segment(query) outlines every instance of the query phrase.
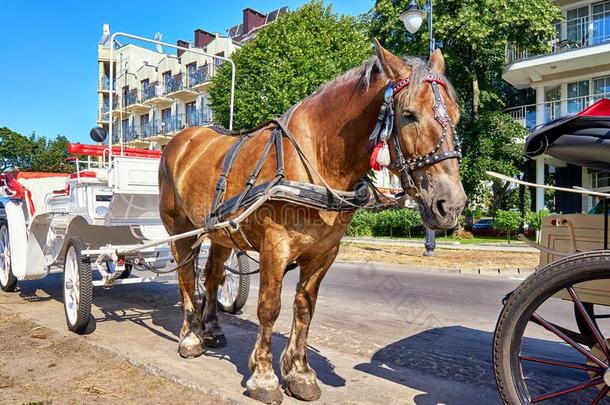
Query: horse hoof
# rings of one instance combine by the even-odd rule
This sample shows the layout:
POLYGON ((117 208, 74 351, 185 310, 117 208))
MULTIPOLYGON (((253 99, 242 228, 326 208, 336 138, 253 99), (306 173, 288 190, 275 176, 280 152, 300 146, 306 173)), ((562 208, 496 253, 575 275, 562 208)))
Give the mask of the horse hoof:
POLYGON ((298 382, 292 383, 288 382, 285 390, 287 395, 291 396, 298 399, 306 401, 311 401, 318 400, 321 395, 321 391, 319 387, 315 381, 312 383, 298 382))
POLYGON ((179 344, 179 353, 181 357, 186 358, 194 358, 199 356, 203 354, 204 350, 201 340, 197 335, 191 332, 182 338, 179 344))
POLYGON ((251 398, 266 404, 281 404, 283 399, 283 395, 278 386, 273 389, 269 390, 262 388, 256 388, 247 392, 251 398))
POLYGON ((225 335, 223 334, 218 335, 204 334, 203 339, 203 343, 206 347, 213 348, 222 348, 226 346, 227 342, 225 335))

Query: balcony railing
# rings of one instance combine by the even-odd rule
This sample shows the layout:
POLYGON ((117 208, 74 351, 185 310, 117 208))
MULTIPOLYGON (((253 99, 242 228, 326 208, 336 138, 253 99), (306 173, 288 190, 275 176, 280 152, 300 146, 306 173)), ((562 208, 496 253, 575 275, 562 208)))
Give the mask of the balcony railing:
POLYGON ((160 131, 159 133, 163 135, 169 135, 180 130, 184 129, 184 118, 183 114, 176 114, 178 115, 173 115, 160 121, 160 128, 159 126, 160 131))
POLYGON ((610 98, 610 93, 603 93, 598 94, 547 102, 540 104, 533 104, 514 107, 503 111, 508 114, 515 120, 525 127, 531 130, 536 127, 537 117, 538 113, 542 114, 541 122, 546 123, 552 120, 566 116, 576 114, 592 104, 602 98, 610 98))
POLYGON ((142 101, 145 101, 150 99, 156 96, 156 84, 152 84, 146 87, 142 87, 141 92, 141 97, 142 101))
POLYGON ((557 33, 556 38, 549 43, 550 47, 549 51, 545 53, 537 54, 522 50, 515 46, 506 46, 505 59, 506 63, 510 63, 531 57, 558 53, 606 43, 610 42, 610 11, 600 13, 592 14, 575 19, 566 20, 555 24, 555 29, 557 33))
POLYGON ((140 133, 142 138, 146 138, 154 136, 158 134, 158 129, 157 131, 158 125, 155 124, 157 124, 158 120, 154 120, 156 121, 149 121, 140 125, 140 133))
POLYGON ((123 138, 123 142, 128 142, 140 139, 140 131, 134 126, 130 126, 121 128, 120 126, 114 125, 113 128, 113 143, 119 143, 121 138, 121 131, 123 138))
POLYGON ((186 122, 188 126, 203 126, 208 125, 212 123, 212 112, 210 108, 203 108, 194 111, 186 115, 187 120, 186 122))
POLYGON ((211 72, 209 63, 201 66, 189 75, 189 87, 194 87, 194 86, 208 82, 211 78, 211 72))
POLYGON ((182 74, 178 74, 171 77, 167 80, 165 82, 165 89, 164 93, 166 94, 175 92, 176 91, 180 90, 184 87, 183 86, 182 74))

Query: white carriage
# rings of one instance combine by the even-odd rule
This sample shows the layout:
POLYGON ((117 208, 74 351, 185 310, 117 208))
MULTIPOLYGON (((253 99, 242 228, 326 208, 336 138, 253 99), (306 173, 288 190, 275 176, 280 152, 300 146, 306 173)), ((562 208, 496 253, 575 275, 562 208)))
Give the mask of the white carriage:
MULTIPOLYGON (((94 286, 110 287, 119 284, 128 284, 152 281, 158 275, 176 270, 168 244, 183 237, 202 234, 202 229, 179 235, 168 236, 160 220, 159 209, 158 171, 161 151, 128 148, 123 146, 123 133, 114 138, 111 124, 109 135, 101 128, 92 129, 92 137, 99 145, 69 144, 75 171, 71 174, 55 173, 5 173, 0 175, 0 288, 6 292, 15 291, 19 280, 40 279, 52 273, 63 272, 63 298, 68 328, 75 333, 84 333, 89 323, 94 286), (133 269, 144 271, 138 277, 130 276, 133 269), (102 277, 93 281, 92 272, 98 272, 102 277), (118 144, 113 145, 113 139, 119 139, 118 144), (101 146, 107 137, 108 145, 101 146)), ((249 290, 248 259, 242 254, 233 253, 227 262, 225 279, 218 292, 218 305, 222 311, 237 313, 245 303, 249 290)), ((202 49, 182 47, 125 33, 114 33, 110 38, 110 82, 113 83, 115 38, 120 37, 202 55, 230 63, 232 70, 231 87, 230 126, 232 128, 235 76, 235 66, 231 60, 222 56, 207 54, 202 49)), ((198 290, 202 292, 203 272, 198 270, 198 290)), ((109 114, 112 118, 113 92, 109 92, 109 114)), ((206 256, 206 249, 203 245, 201 255, 206 256)))

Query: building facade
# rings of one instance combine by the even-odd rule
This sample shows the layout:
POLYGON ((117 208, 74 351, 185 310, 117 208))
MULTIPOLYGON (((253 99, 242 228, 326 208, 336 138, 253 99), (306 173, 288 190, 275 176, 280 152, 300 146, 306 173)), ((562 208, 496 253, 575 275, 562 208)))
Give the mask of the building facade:
MULTIPOLYGON (((514 47, 506 47, 506 66, 503 75, 504 80, 519 89, 532 88, 535 92, 535 103, 513 107, 505 110, 515 119, 530 129, 556 118, 577 113, 602 98, 610 98, 610 1, 584 1, 556 0, 556 4, 561 8, 564 20, 556 24, 557 37, 551 42, 548 53, 533 56, 514 47)), ((610 191, 610 174, 596 170, 582 168, 566 164, 546 156, 541 156, 536 161, 536 183, 544 184, 545 174, 553 173, 556 185, 569 187, 578 186, 604 191, 610 191)), ((555 201, 555 210, 561 212, 586 212, 596 204, 596 199, 589 196, 568 195, 568 193, 557 193, 555 201)), ((544 208, 544 191, 537 188, 536 201, 536 209, 544 208)))
MULTIPOLYGON (((211 81, 222 61, 216 58, 205 56, 200 53, 159 47, 152 48, 133 44, 114 44, 114 83, 110 84, 110 26, 104 25, 102 39, 98 45, 98 111, 97 124, 107 130, 112 126, 113 142, 121 141, 128 146, 160 149, 179 131, 190 126, 203 126, 213 124, 214 118, 209 99, 208 92, 211 81), (110 94, 112 90, 113 96, 112 116, 110 116, 110 94)), ((288 11, 285 6, 266 15, 249 8, 243 10, 243 23, 228 29, 228 36, 195 29, 193 41, 177 40, 178 46, 217 56, 228 57, 244 43, 253 38, 260 29, 288 11)))

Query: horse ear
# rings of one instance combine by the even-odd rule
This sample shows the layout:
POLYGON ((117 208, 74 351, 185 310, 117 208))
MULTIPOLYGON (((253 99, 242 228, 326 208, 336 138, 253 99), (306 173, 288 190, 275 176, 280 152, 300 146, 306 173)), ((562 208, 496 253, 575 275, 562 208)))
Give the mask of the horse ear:
POLYGON ((440 49, 436 49, 431 55, 430 57, 429 64, 432 70, 433 70, 439 73, 445 73, 445 62, 444 57, 440 49))
POLYGON ((384 72, 390 80, 395 81, 408 77, 411 71, 410 67, 404 63, 401 59, 383 47, 376 38, 374 41, 376 55, 384 72))

